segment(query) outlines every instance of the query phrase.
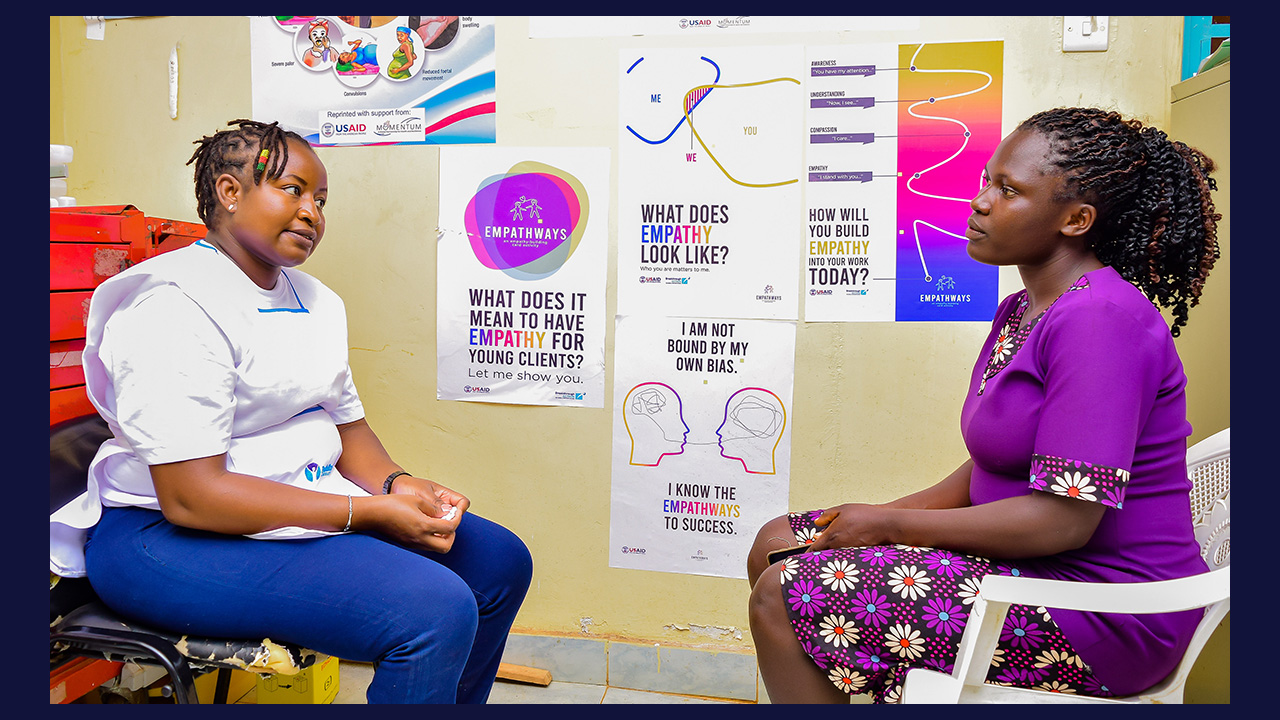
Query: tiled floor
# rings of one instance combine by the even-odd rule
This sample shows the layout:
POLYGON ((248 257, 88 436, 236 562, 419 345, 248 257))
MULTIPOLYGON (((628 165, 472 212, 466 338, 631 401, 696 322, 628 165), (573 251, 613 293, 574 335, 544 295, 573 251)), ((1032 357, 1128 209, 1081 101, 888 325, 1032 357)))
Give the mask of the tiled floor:
MULTIPOLYGON (((489 699, 489 704, 744 704, 737 701, 693 697, 609 687, 600 685, 552 681, 547 687, 499 680, 495 684, 489 699)), ((339 664, 339 690, 333 704, 365 704, 365 691, 372 677, 372 665, 343 661, 339 664)))

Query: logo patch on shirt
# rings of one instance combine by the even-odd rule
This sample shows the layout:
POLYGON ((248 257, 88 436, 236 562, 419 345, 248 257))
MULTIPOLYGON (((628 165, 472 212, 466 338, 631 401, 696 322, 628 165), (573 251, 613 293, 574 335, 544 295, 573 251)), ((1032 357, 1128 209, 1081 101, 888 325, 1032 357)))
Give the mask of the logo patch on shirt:
POLYGON ((321 466, 314 462, 306 465, 304 470, 307 481, 314 482, 321 478, 330 474, 333 470, 333 464, 328 464, 321 466))

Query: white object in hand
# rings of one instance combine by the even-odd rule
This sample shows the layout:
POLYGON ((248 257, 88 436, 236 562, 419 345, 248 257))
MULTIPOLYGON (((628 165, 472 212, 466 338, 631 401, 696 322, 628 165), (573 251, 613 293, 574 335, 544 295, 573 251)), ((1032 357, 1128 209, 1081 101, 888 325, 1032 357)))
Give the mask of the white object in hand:
POLYGON ((457 514, 457 507, 450 505, 445 505, 447 512, 440 518, 448 521, 454 519, 457 514))

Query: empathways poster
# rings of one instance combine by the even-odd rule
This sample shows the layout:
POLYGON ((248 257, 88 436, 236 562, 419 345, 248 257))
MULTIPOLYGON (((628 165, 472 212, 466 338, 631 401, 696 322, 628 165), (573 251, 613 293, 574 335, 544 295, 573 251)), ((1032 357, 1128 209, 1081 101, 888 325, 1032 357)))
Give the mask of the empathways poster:
POLYGON ((801 209, 803 94, 803 48, 797 47, 725 47, 698 49, 623 49, 620 55, 618 265, 618 313, 778 319, 798 318, 798 272, 802 227, 795 221, 801 209))
POLYGON ((1001 139, 1003 42, 977 42, 839 45, 808 48, 804 285, 806 321, 991 321, 998 301, 998 270, 967 257, 965 231, 972 198, 981 190, 984 167, 1001 139))
POLYGON ((744 578, 746 554, 762 523, 786 512, 789 492, 791 417, 796 322, 681 317, 620 316, 616 328, 609 563, 611 567, 744 578))
POLYGON ((511 148, 507 147, 442 147, 440 155, 440 230, 437 266, 437 398, 515 404, 604 407, 604 352, 610 161, 609 148, 511 148))

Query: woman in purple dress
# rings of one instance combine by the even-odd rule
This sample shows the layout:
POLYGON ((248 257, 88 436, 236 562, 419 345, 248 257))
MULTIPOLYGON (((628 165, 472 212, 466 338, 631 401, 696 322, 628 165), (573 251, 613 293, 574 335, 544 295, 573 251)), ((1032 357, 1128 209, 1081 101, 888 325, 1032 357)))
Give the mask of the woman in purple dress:
MULTIPOLYGON (((763 680, 772 702, 848 702, 847 693, 870 693, 875 702, 897 702, 907 670, 917 666, 952 671, 959 639, 984 574, 1000 574, 1095 582, 1159 581, 1206 572, 1192 532, 1186 464, 1186 379, 1173 342, 1218 255, 1211 159, 1154 128, 1100 109, 1068 108, 1037 113, 1003 140, 990 160, 966 230, 968 255, 981 263, 1017 266, 1025 288, 1002 301, 974 368, 959 423, 970 457, 936 485, 886 504, 852 503, 774 518, 760 530, 748 559, 751 628, 763 680), (768 551, 809 542, 809 551, 769 565, 768 551), (1170 329, 1153 302, 1172 309, 1170 329)), ((1202 611, 1154 615, 1097 614, 1016 605, 1010 610, 987 682, 1096 696, 1132 694, 1154 685, 1172 671, 1188 644, 1202 611)))

